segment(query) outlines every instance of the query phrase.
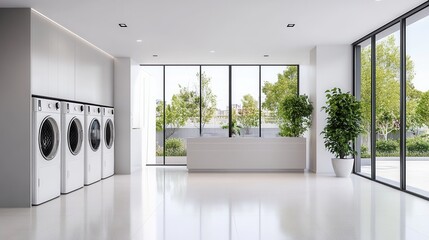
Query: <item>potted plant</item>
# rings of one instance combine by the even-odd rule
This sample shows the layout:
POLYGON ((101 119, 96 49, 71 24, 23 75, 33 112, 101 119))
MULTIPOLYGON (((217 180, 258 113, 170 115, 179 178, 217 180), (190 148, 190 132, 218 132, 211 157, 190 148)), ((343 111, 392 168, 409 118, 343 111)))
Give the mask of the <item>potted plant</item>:
POLYGON ((360 102, 356 100, 356 98, 348 92, 344 93, 338 88, 334 88, 325 92, 327 97, 326 106, 321 108, 327 113, 327 124, 322 132, 324 136, 324 143, 326 148, 336 156, 332 158, 332 162, 335 173, 337 177, 348 177, 352 170, 354 161, 353 157, 355 153, 352 144, 355 139, 362 131, 362 111, 360 102))
POLYGON ((280 130, 279 135, 285 137, 301 137, 304 132, 308 130, 311 126, 311 115, 313 110, 313 106, 309 100, 307 95, 290 95, 285 98, 282 103, 280 107, 280 122, 279 126, 280 130))

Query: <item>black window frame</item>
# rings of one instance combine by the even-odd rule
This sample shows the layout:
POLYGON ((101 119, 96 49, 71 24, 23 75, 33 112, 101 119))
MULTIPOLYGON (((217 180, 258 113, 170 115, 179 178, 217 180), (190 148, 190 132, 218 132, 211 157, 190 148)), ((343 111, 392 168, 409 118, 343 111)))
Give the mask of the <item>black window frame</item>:
MULTIPOLYGON (((199 83, 200 89, 200 96, 201 94, 201 71, 202 67, 211 66, 221 66, 228 67, 229 75, 229 87, 228 92, 229 100, 228 98, 229 109, 230 109, 228 118, 229 130, 228 129, 230 139, 232 136, 232 86, 232 67, 239 66, 253 66, 258 67, 259 71, 259 94, 258 98, 259 116, 259 136, 260 138, 262 133, 261 122, 261 110, 262 106, 261 99, 262 91, 261 68, 264 66, 272 66, 297 67, 297 95, 301 94, 300 93, 300 64, 140 64, 141 67, 162 67, 163 75, 163 119, 163 140, 163 164, 146 164, 146 166, 186 166, 186 164, 166 164, 165 157, 165 135, 166 137, 165 115, 165 68, 172 66, 195 66, 199 67, 200 73, 199 83)), ((201 122, 201 96, 200 99, 200 126, 199 130, 200 134, 199 137, 203 136, 202 135, 201 122)))
MULTIPOLYGON (((356 97, 360 95, 360 70, 361 66, 358 60, 360 56, 358 52, 360 47, 359 45, 369 39, 371 40, 371 177, 367 176, 356 171, 360 167, 356 165, 360 163, 360 152, 356 156, 356 160, 354 164, 353 173, 359 176, 376 182, 429 201, 429 197, 407 190, 406 181, 406 125, 406 51, 406 28, 407 26, 406 19, 429 7, 429 2, 426 2, 409 11, 356 41, 352 43, 353 53, 353 93, 356 97), (399 23, 400 25, 400 109, 400 122, 401 122, 399 131, 400 141, 400 180, 399 187, 376 179, 376 152, 375 145, 376 141, 375 120, 375 113, 376 95, 375 91, 376 75, 375 68, 376 70, 376 35, 399 23)), ((359 139, 356 139, 354 146, 355 150, 360 150, 359 139)))

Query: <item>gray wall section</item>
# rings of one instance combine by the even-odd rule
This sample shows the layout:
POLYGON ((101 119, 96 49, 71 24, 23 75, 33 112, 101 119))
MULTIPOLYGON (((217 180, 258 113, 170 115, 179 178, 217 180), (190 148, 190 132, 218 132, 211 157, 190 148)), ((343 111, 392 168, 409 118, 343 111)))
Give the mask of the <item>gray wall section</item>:
POLYGON ((130 58, 116 58, 114 66, 114 89, 115 125, 116 126, 115 131, 115 174, 131 174, 131 62, 130 58))
POLYGON ((0 207, 27 207, 31 206, 31 101, 31 85, 30 80, 31 72, 31 63, 30 59, 31 49, 31 32, 30 27, 31 9, 0 9, 0 111, 0 207))

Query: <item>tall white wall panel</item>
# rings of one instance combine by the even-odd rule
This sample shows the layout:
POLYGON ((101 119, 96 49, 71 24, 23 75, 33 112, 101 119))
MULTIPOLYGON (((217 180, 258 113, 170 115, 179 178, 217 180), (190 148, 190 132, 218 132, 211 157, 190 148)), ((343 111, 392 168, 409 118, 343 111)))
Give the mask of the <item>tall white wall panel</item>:
POLYGON ((32 43, 32 94, 63 99, 113 106, 113 59, 74 35, 36 13, 32 13, 31 21, 32 43))
POLYGON ((60 31, 58 35, 58 97, 66 99, 72 99, 76 100, 75 93, 75 41, 73 37, 68 32, 60 31))

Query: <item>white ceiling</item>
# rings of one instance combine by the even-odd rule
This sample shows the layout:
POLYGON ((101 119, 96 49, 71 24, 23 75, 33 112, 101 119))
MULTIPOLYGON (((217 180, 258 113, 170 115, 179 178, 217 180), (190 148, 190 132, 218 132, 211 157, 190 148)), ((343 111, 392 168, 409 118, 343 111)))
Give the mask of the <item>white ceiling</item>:
POLYGON ((115 57, 130 57, 141 63, 308 63, 309 50, 317 45, 334 44, 350 44, 372 31, 424 2, 423 0, 268 0, 72 0, 0 0, 0 7, 31 7, 86 39, 115 57), (129 28, 120 28, 117 23, 126 23, 129 28), (286 28, 287 23, 296 23, 295 28, 286 28), (264 58, 263 54, 270 54, 269 58, 264 58), (136 39, 141 39, 142 43, 137 43, 136 39), (151 57, 158 53, 158 58, 151 57), (215 53, 209 52, 215 49, 215 53))

